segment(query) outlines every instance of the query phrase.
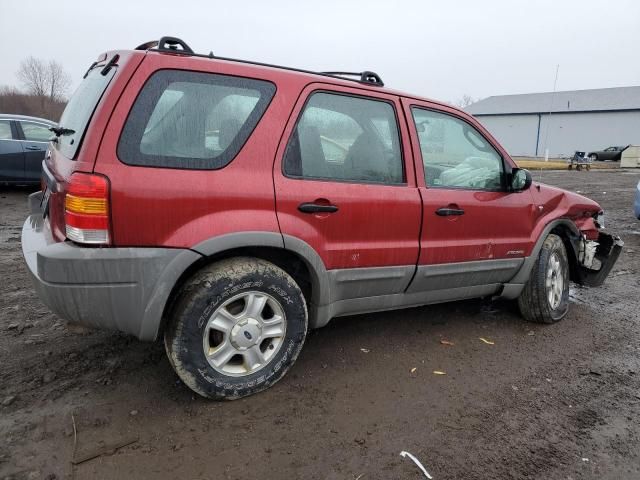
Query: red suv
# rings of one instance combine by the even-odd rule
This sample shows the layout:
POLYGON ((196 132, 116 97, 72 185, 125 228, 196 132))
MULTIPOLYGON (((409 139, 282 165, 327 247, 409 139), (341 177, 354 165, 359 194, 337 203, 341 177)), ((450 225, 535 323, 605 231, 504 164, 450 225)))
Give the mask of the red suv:
POLYGON ((525 319, 550 324, 566 316, 569 305, 569 280, 590 286, 602 283, 619 255, 623 242, 603 231, 603 213, 597 203, 573 193, 536 183, 474 118, 449 105, 386 89, 376 73, 318 73, 194 53, 181 39, 165 37, 132 50, 105 53, 92 64, 60 120, 43 165, 43 191, 30 196, 31 213, 22 232, 23 253, 39 296, 54 312, 71 321, 123 331, 149 341, 163 334, 167 353, 176 373, 193 391, 210 398, 233 399, 264 390, 282 377, 300 353, 308 328, 324 327, 333 317, 478 297, 517 298, 525 319))

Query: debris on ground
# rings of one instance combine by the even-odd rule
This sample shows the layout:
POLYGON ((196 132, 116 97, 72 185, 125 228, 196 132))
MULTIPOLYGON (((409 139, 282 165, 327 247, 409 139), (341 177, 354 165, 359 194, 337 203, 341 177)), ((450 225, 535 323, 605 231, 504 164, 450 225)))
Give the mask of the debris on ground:
POLYGON ((101 447, 98 447, 82 454, 80 454, 74 457, 71 462, 74 466, 99 457, 106 454, 112 454, 121 448, 128 446, 139 441, 139 437, 129 437, 120 441, 107 444, 101 447))
POLYGON ((482 337, 479 337, 479 341, 480 340, 484 343, 490 345, 494 345, 495 343, 495 342, 488 340, 482 337))
POLYGON ((364 348, 360 348, 360 351, 364 353, 369 353, 370 351, 370 349, 364 348))
POLYGON ((440 340, 440 344, 448 346, 453 346, 455 345, 454 342, 453 342, 446 340, 440 340))
POLYGON ((425 468, 421 463, 415 456, 408 452, 404 451, 402 451, 401 453, 400 451, 400 456, 404 458, 408 457, 409 458, 414 462, 423 473, 426 477, 428 479, 433 479, 433 477, 429 474, 425 468))
POLYGON ((416 372, 417 368, 418 367, 413 367, 412 369, 411 367, 410 373, 412 373, 412 374, 416 372))
POLYGON ((446 375, 446 372, 437 370, 435 370, 434 369, 433 374, 438 375, 446 375))

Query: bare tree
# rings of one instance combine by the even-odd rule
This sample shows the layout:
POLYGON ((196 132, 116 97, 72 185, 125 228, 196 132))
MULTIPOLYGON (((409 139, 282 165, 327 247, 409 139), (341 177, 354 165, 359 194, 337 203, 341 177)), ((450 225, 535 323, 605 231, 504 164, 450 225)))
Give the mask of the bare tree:
POLYGON ((30 56, 21 62, 17 75, 19 79, 24 85, 29 93, 38 97, 44 97, 47 95, 49 86, 47 65, 42 61, 32 56, 30 56))
POLYGON ((465 94, 456 102, 455 103, 459 108, 464 108, 476 102, 474 98, 467 94, 465 94))
POLYGON ((69 88, 71 83, 70 77, 59 63, 54 60, 47 62, 31 56, 21 62, 17 75, 30 94, 43 99, 47 97, 52 101, 59 101, 63 99, 69 88))
POLYGON ((71 78, 64 70, 61 64, 52 59, 48 65, 49 98, 53 101, 62 101, 66 95, 71 85, 71 78))

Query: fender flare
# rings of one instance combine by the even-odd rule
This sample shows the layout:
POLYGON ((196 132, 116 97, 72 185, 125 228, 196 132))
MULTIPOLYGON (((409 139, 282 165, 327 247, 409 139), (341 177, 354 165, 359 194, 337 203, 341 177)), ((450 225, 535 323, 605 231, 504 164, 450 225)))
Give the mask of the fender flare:
POLYGON ((312 292, 312 304, 321 305, 328 303, 330 291, 327 271, 323 261, 316 251, 306 242, 294 236, 277 232, 247 231, 227 234, 211 238, 199 243, 190 249, 206 257, 237 248, 248 247, 265 247, 278 248, 295 254, 303 260, 307 267, 311 276, 312 292))
MULTIPOLYGON (((554 220, 548 223, 542 231, 537 240, 529 256, 525 258, 524 263, 514 277, 509 282, 505 284, 501 293, 499 296, 508 299, 514 299, 519 296, 529 278, 534 265, 538 257, 545 240, 552 230, 558 227, 566 227, 576 239, 580 237, 580 232, 576 225, 571 220, 563 218, 554 220)), ((571 237, 569 240, 573 250, 570 254, 577 258, 576 246, 574 241, 571 237)))

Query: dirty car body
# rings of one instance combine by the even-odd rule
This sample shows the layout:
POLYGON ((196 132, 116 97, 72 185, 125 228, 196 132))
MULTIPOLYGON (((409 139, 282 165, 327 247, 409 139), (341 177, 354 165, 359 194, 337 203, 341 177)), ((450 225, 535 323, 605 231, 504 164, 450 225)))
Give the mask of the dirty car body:
POLYGON ((476 119, 453 106, 384 88, 380 77, 372 72, 357 73, 356 79, 197 54, 179 39, 166 37, 133 50, 103 53, 91 67, 62 117, 57 141, 51 144, 42 168, 45 190, 30 196, 31 213, 22 232, 23 253, 40 298, 61 317, 89 325, 120 330, 150 341, 163 334, 169 358, 180 378, 198 394, 217 399, 237 398, 265 389, 284 375, 301 350, 308 328, 323 327, 334 317, 478 297, 518 298, 524 318, 552 323, 567 314, 569 280, 595 287, 603 282, 621 252, 622 241, 604 230, 602 210, 596 201, 533 181, 476 119))

